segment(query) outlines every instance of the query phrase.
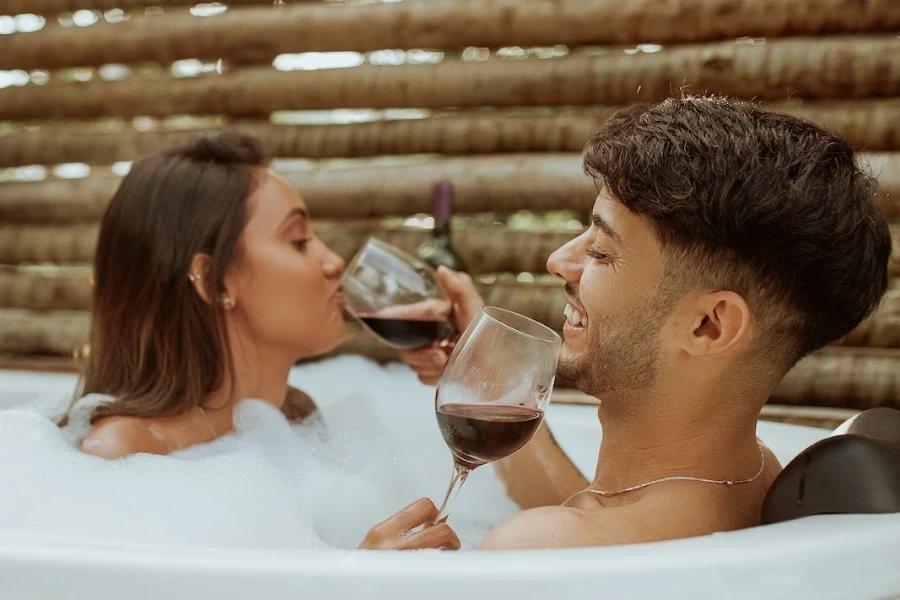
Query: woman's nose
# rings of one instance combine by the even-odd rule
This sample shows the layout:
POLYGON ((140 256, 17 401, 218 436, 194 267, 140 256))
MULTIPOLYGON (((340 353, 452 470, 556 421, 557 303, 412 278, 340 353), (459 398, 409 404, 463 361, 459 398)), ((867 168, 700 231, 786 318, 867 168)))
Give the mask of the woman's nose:
POLYGON ((345 261, 325 244, 321 241, 322 249, 322 263, 323 271, 328 278, 336 278, 340 277, 344 270, 346 265, 345 261))

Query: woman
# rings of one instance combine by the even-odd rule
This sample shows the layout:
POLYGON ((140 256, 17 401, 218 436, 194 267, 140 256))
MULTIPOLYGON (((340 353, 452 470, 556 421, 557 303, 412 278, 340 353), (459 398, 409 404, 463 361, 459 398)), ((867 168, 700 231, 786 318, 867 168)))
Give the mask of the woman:
MULTIPOLYGON (((94 264, 93 322, 79 397, 97 393, 113 400, 96 405, 76 402, 73 410, 91 409, 89 430, 79 441, 82 451, 111 460, 136 453, 167 454, 211 441, 233 430, 233 408, 245 398, 260 399, 284 410, 288 373, 297 360, 322 354, 336 346, 344 336, 343 303, 340 278, 345 263, 314 235, 306 203, 288 183, 270 170, 258 140, 229 130, 138 160, 123 180, 103 217, 94 264)), ((423 498, 371 530, 359 547, 373 549, 459 548, 457 535, 444 524, 409 533, 438 514, 431 502, 423 498)), ((301 418, 316 410, 307 398, 285 410, 301 418)))

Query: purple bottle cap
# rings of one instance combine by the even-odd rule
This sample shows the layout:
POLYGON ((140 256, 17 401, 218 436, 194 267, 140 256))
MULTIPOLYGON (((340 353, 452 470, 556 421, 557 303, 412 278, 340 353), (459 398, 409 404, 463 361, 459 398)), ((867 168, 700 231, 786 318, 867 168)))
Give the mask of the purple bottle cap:
POLYGON ((453 184, 447 180, 442 180, 434 183, 433 191, 434 207, 433 205, 434 218, 439 221, 445 221, 450 219, 452 213, 453 191, 453 184))

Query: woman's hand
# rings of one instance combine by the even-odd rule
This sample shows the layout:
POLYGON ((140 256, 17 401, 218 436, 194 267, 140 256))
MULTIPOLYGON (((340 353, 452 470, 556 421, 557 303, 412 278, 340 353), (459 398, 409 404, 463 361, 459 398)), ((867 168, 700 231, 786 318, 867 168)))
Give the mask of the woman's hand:
MULTIPOLYGON (((454 321, 457 331, 461 332, 465 330, 484 305, 484 301, 479 294, 471 277, 467 274, 451 270, 442 266, 437 269, 437 278, 451 301, 454 321)), ((447 352, 439 348, 426 348, 416 350, 398 351, 398 357, 415 371, 419 379, 423 383, 431 385, 435 384, 440 377, 448 358, 447 352)), ((449 316, 450 306, 447 306, 445 316, 449 316)))
POLYGON ((406 550, 429 549, 459 550, 460 542, 455 532, 445 523, 430 525, 439 512, 431 500, 423 498, 406 507, 391 517, 372 528, 360 544, 358 549, 381 550, 406 550), (412 533, 411 530, 424 525, 422 530, 412 533))

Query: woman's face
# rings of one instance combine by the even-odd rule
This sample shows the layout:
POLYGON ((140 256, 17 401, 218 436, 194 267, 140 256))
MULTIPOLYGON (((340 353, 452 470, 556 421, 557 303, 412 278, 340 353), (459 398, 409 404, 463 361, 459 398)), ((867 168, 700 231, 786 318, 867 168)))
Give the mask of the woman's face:
POLYGON ((237 260, 226 274, 225 284, 234 301, 234 308, 230 311, 233 318, 238 320, 242 332, 257 346, 290 354, 293 360, 324 353, 338 344, 344 336, 343 299, 340 277, 345 266, 344 261, 315 236, 312 230, 307 206, 292 186, 271 170, 265 170, 258 185, 247 201, 248 221, 241 235, 237 260))

